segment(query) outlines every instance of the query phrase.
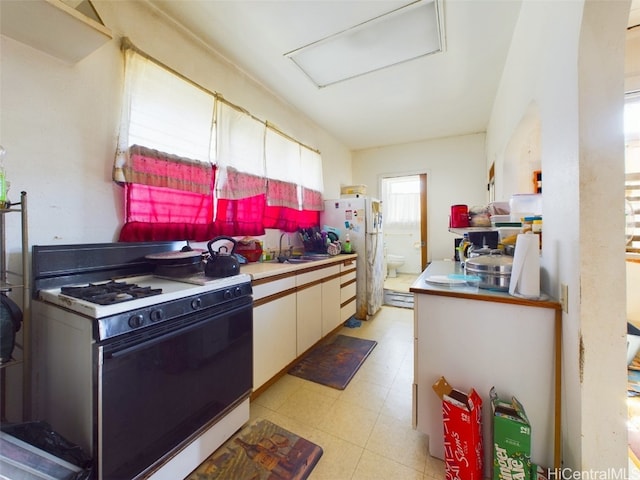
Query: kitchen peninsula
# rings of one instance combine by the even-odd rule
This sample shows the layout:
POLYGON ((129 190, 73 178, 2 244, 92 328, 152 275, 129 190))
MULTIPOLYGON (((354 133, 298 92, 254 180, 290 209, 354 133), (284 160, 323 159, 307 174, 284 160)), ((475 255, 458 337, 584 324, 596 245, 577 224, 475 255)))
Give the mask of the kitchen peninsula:
POLYGON ((559 466, 560 459, 561 331, 562 305, 550 299, 532 300, 515 297, 503 292, 460 286, 440 285, 426 282, 431 275, 440 278, 462 273, 458 261, 437 261, 430 264, 409 289, 415 296, 414 319, 414 368, 413 427, 429 436, 429 453, 436 458, 444 458, 443 429, 441 402, 432 389, 432 385, 443 375, 454 388, 464 391, 474 388, 483 399, 482 421, 485 463, 485 476, 489 476, 492 463, 490 388, 495 386, 500 397, 507 399, 514 395, 523 405, 532 427, 532 461, 547 467, 559 466))

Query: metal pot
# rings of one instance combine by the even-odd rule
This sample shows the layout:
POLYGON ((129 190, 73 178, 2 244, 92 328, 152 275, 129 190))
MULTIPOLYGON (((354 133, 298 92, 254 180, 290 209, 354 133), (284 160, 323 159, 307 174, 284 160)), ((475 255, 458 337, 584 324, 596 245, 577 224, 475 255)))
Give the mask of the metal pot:
POLYGON ((150 261, 155 265, 154 274, 159 276, 174 277, 182 277, 189 276, 202 271, 203 250, 193 249, 187 245, 179 251, 162 252, 153 254, 146 255, 145 258, 150 261))
POLYGON ((480 279, 479 288, 501 291, 508 291, 511 275, 513 263, 513 257, 499 254, 488 254, 467 259, 465 263, 466 274, 478 276, 480 279))
POLYGON ((236 275, 240 273, 240 265, 235 253, 237 241, 231 237, 219 236, 208 242, 207 246, 210 254, 211 255, 205 266, 205 276, 218 278, 236 275), (216 251, 213 250, 212 245, 220 240, 225 240, 230 242, 234 245, 229 253, 227 245, 222 246, 216 251))

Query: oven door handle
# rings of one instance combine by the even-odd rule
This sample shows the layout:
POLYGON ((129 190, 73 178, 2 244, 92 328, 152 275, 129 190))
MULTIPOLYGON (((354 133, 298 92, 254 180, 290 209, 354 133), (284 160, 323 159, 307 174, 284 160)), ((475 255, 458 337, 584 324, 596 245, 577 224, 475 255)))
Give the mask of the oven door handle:
POLYGON ((232 309, 211 317, 198 321, 187 326, 183 326, 168 333, 165 332, 153 338, 134 345, 117 350, 111 353, 103 352, 105 360, 119 358, 149 347, 159 343, 183 334, 200 327, 204 323, 213 321, 242 309, 252 308, 252 304, 248 302, 248 304, 232 309))
POLYGON ((107 354, 107 359, 111 358, 115 359, 121 357, 134 353, 140 350, 148 348, 158 343, 166 341, 200 327, 202 323, 209 322, 215 319, 209 318, 175 330, 169 333, 160 334, 154 338, 144 341, 140 343, 114 351, 113 353, 107 354))

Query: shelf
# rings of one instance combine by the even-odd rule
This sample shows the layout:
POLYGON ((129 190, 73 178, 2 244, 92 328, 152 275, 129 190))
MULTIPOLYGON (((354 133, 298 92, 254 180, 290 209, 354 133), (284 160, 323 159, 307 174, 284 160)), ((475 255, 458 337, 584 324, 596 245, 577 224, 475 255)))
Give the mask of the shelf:
MULTIPOLYGON (((23 190, 20 197, 20 202, 10 204, 8 208, 0 209, 0 291, 4 292, 21 289, 22 305, 22 323, 21 328, 22 342, 16 341, 14 349, 22 350, 21 358, 10 360, 0 364, 0 420, 5 421, 6 409, 5 395, 7 390, 5 368, 20 365, 22 369, 22 414, 23 420, 29 419, 31 414, 31 333, 30 310, 29 265, 29 254, 27 208, 27 194, 23 190), (21 238, 20 251, 22 274, 8 270, 8 255, 6 239, 7 233, 5 221, 5 214, 19 214, 21 219, 21 231, 12 233, 21 238), (19 280, 20 284, 8 281, 8 274, 19 280)), ((8 3, 0 1, 0 6, 8 3)))
POLYGON ((70 7, 60 0, 31 0, 27 1, 0 1, 0 33, 71 64, 76 63, 113 38, 111 31, 99 22, 70 7))
POLYGON ((454 228, 450 227, 448 232, 453 233, 462 236, 466 233, 470 232, 491 231, 496 231, 497 229, 498 228, 490 227, 468 227, 454 228))
POLYGON ((22 364, 24 362, 21 360, 13 360, 13 359, 7 362, 0 363, 0 369, 2 369, 16 365, 22 364))

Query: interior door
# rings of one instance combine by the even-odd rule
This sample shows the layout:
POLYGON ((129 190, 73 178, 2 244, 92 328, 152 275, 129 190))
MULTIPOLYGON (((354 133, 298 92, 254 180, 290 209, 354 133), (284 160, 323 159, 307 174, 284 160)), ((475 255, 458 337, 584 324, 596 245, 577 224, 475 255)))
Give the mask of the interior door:
POLYGON ((421 270, 423 270, 427 267, 428 261, 428 246, 427 242, 428 236, 428 231, 427 214, 428 210, 427 195, 427 174, 419 174, 420 190, 420 239, 421 261, 421 270))

